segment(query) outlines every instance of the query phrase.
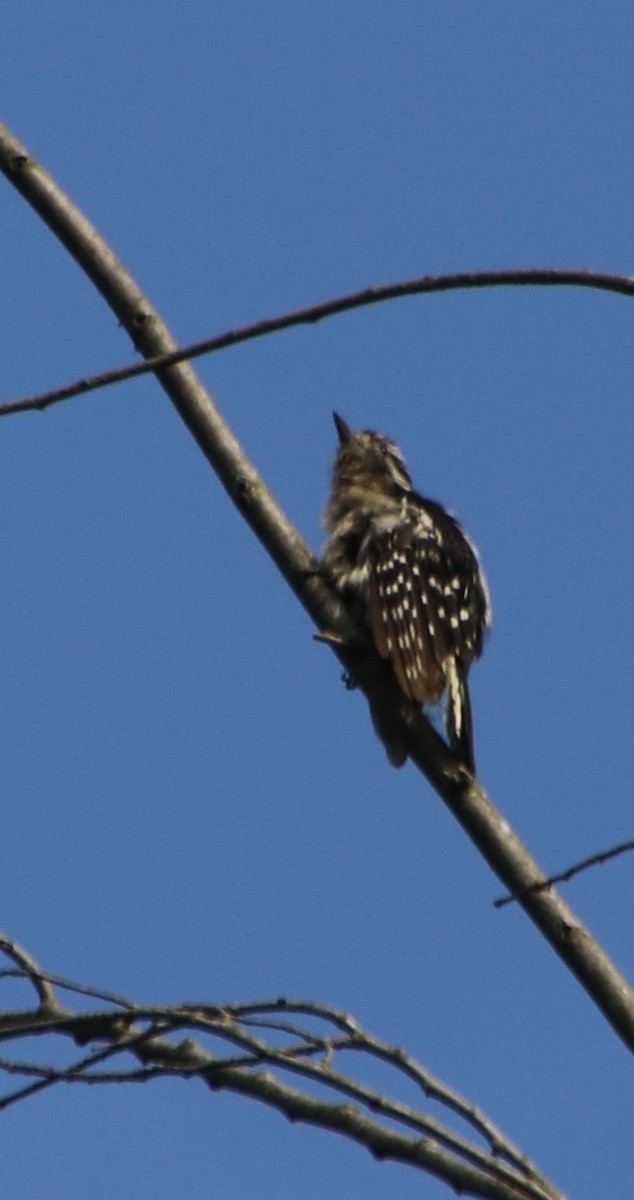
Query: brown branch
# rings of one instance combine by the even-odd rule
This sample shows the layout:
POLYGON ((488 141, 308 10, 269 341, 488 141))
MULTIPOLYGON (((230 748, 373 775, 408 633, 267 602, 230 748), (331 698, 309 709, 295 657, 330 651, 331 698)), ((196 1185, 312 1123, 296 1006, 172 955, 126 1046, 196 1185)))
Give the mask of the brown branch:
MULTIPOLYGON (((462 1194, 499 1200, 564 1200, 561 1194, 536 1167, 479 1109, 431 1074, 411 1056, 368 1033, 346 1013, 316 1002, 279 999, 228 1005, 191 1004, 173 1007, 148 1007, 132 1003, 132 1011, 123 1014, 118 1006, 87 1013, 65 1011, 64 1020, 50 1021, 46 1032, 83 1046, 91 1042, 90 1052, 64 1066, 0 1058, 0 1073, 30 1080, 0 1097, 0 1112, 56 1084, 102 1085, 149 1081, 158 1077, 199 1078, 214 1091, 230 1091, 259 1100, 293 1120, 304 1121, 353 1139, 381 1159, 393 1159, 437 1176, 462 1194), (337 1066, 349 1051, 366 1066, 377 1060, 392 1070, 396 1083, 413 1080, 429 1098, 467 1126, 469 1137, 432 1114, 378 1091, 337 1066), (134 1058, 140 1067, 115 1069, 114 1060, 124 1054, 134 1058), (288 1077, 303 1081, 305 1088, 291 1086, 288 1077), (473 1129, 482 1141, 473 1140, 473 1129), (106 1043, 95 1050, 94 1042, 106 1043)), ((44 1032, 38 1012, 12 1014, 14 1040, 44 1032)), ((23 975, 29 979, 34 968, 43 974, 30 957, 12 943, 8 956, 21 955, 30 965, 23 975)), ((66 987, 80 995, 108 993, 66 981, 66 987)))
MULTIPOLYGON (((31 1077, 35 1076, 36 1081, 7 1094, 0 1099, 0 1113, 11 1106, 61 1082, 77 1082, 80 1078, 89 1081, 95 1078, 93 1067, 121 1053, 125 1048, 119 1039, 112 1044, 85 1056, 77 1062, 66 1068, 58 1068, 45 1064, 19 1063, 12 1060, 0 1059, 0 1071, 11 1076, 17 1075, 31 1077), (89 1070, 92 1075, 86 1075, 89 1070)), ((105 1073, 98 1076, 100 1081, 107 1079, 105 1073)), ((112 1075, 108 1075, 108 1082, 112 1081, 112 1075)))
MULTIPOLYGON (((604 863, 626 852, 634 850, 634 841, 627 841, 605 851, 597 853, 546 879, 542 882, 533 885, 526 891, 531 892, 541 892, 559 882, 568 882, 577 875, 590 868, 604 863)), ((519 896, 506 895, 493 900, 493 906, 498 909, 519 899, 519 896)))
POLYGON ((273 317, 265 318, 165 353, 80 379, 62 387, 0 404, 0 417, 27 411, 42 411, 54 404, 205 355, 214 353, 270 334, 302 325, 315 324, 324 319, 367 306, 410 296, 460 290, 507 286, 561 286, 589 288, 634 297, 634 278, 616 274, 582 269, 522 269, 512 268, 490 271, 463 272, 433 276, 428 275, 405 281, 373 286, 326 301, 304 307, 273 317))
POLYGON ((272 1002, 263 1001, 242 1005, 232 1005, 227 1014, 247 1027, 251 1026, 252 1015, 257 1019, 258 1027, 262 1027, 269 1013, 272 1017, 278 1013, 309 1016, 327 1022, 342 1033, 342 1048, 351 1051, 360 1049, 365 1053, 387 1063, 417 1085, 427 1098, 437 1101, 455 1113, 489 1143, 492 1152, 527 1171, 532 1171, 535 1167, 480 1109, 465 1102, 464 1097, 450 1088, 400 1048, 388 1045, 364 1031, 345 1013, 332 1007, 307 1001, 292 1001, 285 998, 280 998, 272 1002))
MULTIPOLYGON (((481 787, 458 762, 421 712, 405 699, 387 664, 375 654, 359 647, 359 632, 320 574, 318 564, 236 440, 189 364, 183 363, 156 371, 157 377, 244 519, 248 522, 320 631, 329 629, 343 640, 334 652, 372 705, 387 706, 401 727, 411 760, 424 774, 509 891, 516 895, 525 911, 586 990, 610 1024, 630 1049, 634 1049, 634 990, 567 904, 553 891, 529 891, 547 878, 481 787)), ((58 237, 93 282, 147 360, 178 349, 173 338, 156 311, 91 224, 11 133, 0 125, 0 169, 58 237)))

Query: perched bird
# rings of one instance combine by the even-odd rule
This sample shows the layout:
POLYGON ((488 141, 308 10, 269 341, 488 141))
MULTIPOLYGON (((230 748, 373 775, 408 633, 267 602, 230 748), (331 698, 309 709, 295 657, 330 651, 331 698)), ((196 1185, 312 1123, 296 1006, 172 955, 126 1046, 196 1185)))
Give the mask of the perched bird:
MULTIPOLYGON (((337 591, 360 625, 369 632, 380 655, 389 660, 404 696, 421 705, 433 704, 446 694, 445 722, 448 741, 459 759, 475 774, 471 709, 467 677, 472 661, 480 655, 491 614, 488 591, 475 548, 455 518, 439 504, 414 492, 402 452, 391 440, 374 431, 353 431, 337 413, 332 413, 340 442, 332 473, 331 489, 324 515, 324 525, 329 535, 323 554, 323 565, 337 591)), ((403 739, 376 709, 372 716, 391 762, 398 767, 408 758, 403 739)))

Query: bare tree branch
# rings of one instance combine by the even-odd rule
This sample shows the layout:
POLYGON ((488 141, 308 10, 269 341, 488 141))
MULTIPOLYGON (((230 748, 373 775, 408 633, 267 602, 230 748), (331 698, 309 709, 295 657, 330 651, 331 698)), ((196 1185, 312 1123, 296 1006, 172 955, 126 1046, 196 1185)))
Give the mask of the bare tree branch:
MULTIPOLYGON (((342 640, 333 650, 370 702, 389 706, 394 720, 400 722, 411 759, 425 775, 493 869, 566 964, 625 1043, 634 1050, 634 990, 567 904, 553 891, 530 891, 548 878, 509 827, 483 789, 460 764, 417 707, 405 699, 387 664, 359 640, 359 632, 320 573, 319 565, 250 462, 188 363, 156 370, 157 377, 243 517, 247 521, 319 629, 331 631, 342 640)), ((146 359, 177 349, 174 339, 156 311, 91 224, 5 127, 0 126, 0 169, 59 238, 99 290, 146 359)))
MULTIPOLYGON (((61 1036, 81 1046, 97 1042, 106 1043, 63 1066, 6 1056, 0 1057, 0 1075, 30 1080, 0 1096, 0 1112, 56 1084, 100 1085, 139 1082, 167 1076, 200 1079, 214 1091, 231 1091, 257 1099, 289 1117, 340 1133, 364 1146, 377 1158, 392 1159, 436 1176, 463 1194, 495 1200, 564 1200, 562 1195, 537 1168, 478 1108, 433 1076, 412 1057, 369 1034, 347 1014, 316 1002, 281 999, 226 1005, 192 1004, 170 1007, 149 1007, 129 1002, 124 1014, 118 1005, 84 1013, 63 1009, 49 981, 38 1012, 25 1010, 0 1021, 0 1036, 7 1045, 36 1035, 61 1036), (459 1117, 468 1134, 400 1098, 388 1096, 365 1080, 338 1067, 347 1053, 353 1053, 355 1066, 368 1073, 377 1062, 392 1072, 395 1084, 412 1083, 452 1118, 459 1117), (286 1082, 289 1075, 302 1082, 301 1089, 286 1082), (479 1141, 467 1135, 474 1131, 479 1141)), ((12 961, 23 960, 20 976, 26 980, 51 979, 14 941, 2 936, 0 947, 12 961)), ((105 996, 104 991, 65 981, 64 987, 80 996, 105 996)))
POLYGON ((427 276, 370 287, 273 317, 265 318, 184 346, 172 351, 83 378, 62 387, 0 404, 0 417, 27 411, 42 411, 54 404, 153 372, 159 369, 239 345, 252 340, 301 325, 315 324, 324 319, 363 307, 410 296, 460 290, 506 286, 583 287, 634 297, 634 278, 610 273, 580 269, 528 269, 514 268, 489 271, 465 272, 427 276))
MULTIPOLYGON (((603 864, 624 853, 634 850, 634 841, 629 840, 605 851, 599 852, 549 877, 541 883, 533 885, 529 890, 533 892, 541 891, 557 883, 569 881, 577 875, 594 866, 603 864)), ((519 899, 518 896, 506 895, 493 900, 493 906, 499 909, 519 899)))

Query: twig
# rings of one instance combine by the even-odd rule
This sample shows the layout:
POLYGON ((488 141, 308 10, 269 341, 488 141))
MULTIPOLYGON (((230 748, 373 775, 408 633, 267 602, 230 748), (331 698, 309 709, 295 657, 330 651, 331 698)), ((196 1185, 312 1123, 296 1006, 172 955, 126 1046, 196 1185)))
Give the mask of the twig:
POLYGON ((277 316, 265 318, 149 358, 145 361, 128 364, 89 376, 55 389, 0 404, 0 417, 33 410, 41 411, 57 403, 205 355, 215 353, 264 336, 302 325, 311 324, 356 309, 405 297, 451 291, 506 286, 584 287, 634 297, 634 278, 605 272, 580 269, 533 269, 509 268, 509 269, 422 276, 410 280, 372 286, 326 301, 299 308, 277 316))
MULTIPOLYGON (((119 1006, 125 1009, 134 1011, 136 1007, 135 1003, 131 1000, 107 989, 97 989, 80 984, 59 975, 43 971, 37 976, 40 980, 66 991, 119 1006)), ((30 973, 24 969, 0 969, 0 978, 31 978, 30 973)), ((0 949, 4 948, 0 944, 0 949)))
POLYGON ((634 841, 626 841, 606 851, 598 853, 578 862, 569 868, 532 885, 523 892, 517 895, 508 894, 497 898, 493 901, 493 906, 498 909, 517 901, 527 894, 543 891, 557 883, 569 881, 578 874, 589 868, 606 862, 626 852, 634 850, 634 841))

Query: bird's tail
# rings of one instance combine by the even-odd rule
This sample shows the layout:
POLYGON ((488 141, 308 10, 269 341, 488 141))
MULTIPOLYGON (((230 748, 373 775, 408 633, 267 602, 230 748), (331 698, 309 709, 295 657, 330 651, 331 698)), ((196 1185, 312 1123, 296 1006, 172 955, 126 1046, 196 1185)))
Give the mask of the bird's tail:
POLYGON ((446 726, 448 741, 457 756, 475 777, 476 771, 473 740, 473 726, 470 696, 466 676, 453 656, 446 663, 447 688, 446 726))

